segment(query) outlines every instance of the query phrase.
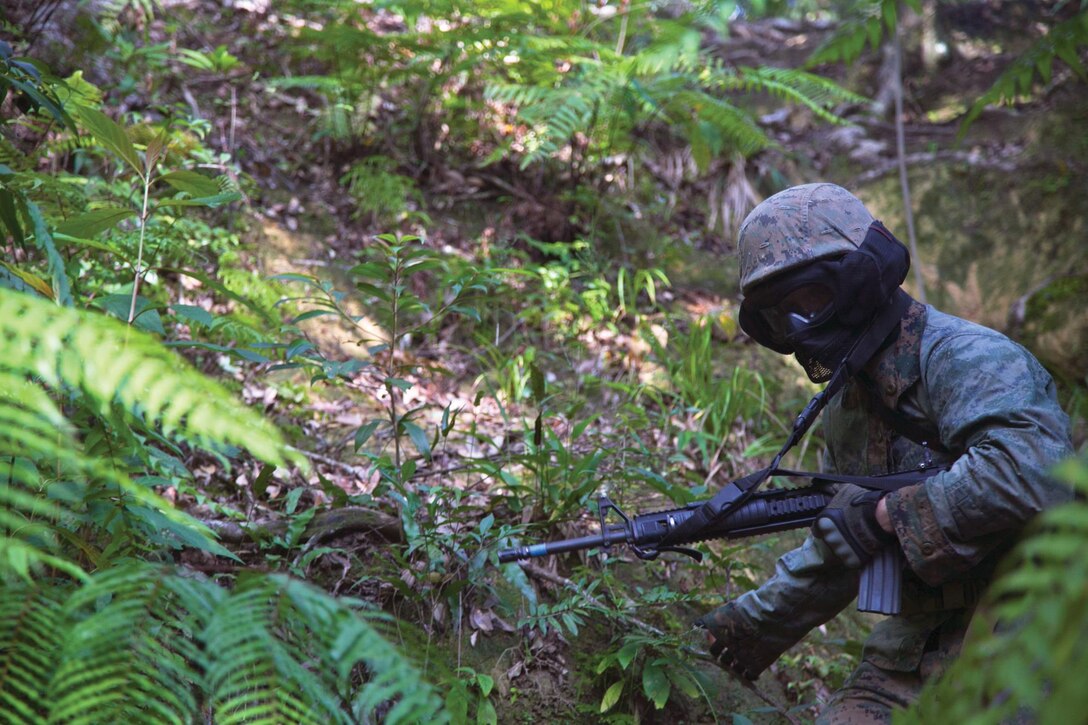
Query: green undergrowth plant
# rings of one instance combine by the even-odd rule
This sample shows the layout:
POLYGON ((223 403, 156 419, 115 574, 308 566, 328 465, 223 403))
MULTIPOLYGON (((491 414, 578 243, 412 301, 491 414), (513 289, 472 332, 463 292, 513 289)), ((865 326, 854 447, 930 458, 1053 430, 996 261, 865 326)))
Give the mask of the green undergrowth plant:
POLYGON ((945 675, 927 688, 914 708, 896 715, 896 723, 922 723, 938 717, 965 723, 996 723, 1012 721, 1055 722, 1078 718, 1088 704, 1088 698, 1079 675, 1086 663, 1088 623, 1088 567, 1082 554, 1088 541, 1088 507, 1083 498, 1088 489, 1088 459, 1083 452, 1060 466, 1057 477, 1073 486, 1078 495, 1073 502, 1040 514, 1024 539, 1002 565, 972 621, 962 653, 945 675))
POLYGON ((418 167, 512 166, 537 169, 554 181, 549 190, 576 196, 582 187, 594 190, 584 199, 595 205, 601 193, 624 188, 628 162, 639 168, 644 157, 654 160, 663 145, 684 147, 705 172, 714 160, 729 160, 775 145, 760 127, 747 101, 764 94, 804 107, 823 120, 836 123, 835 106, 861 99, 828 79, 797 69, 738 66, 718 59, 714 40, 726 38, 735 2, 700 2, 667 10, 655 3, 589 6, 577 0, 549 3, 492 1, 473 3, 427 2, 388 2, 361 11, 355 2, 294 2, 288 7, 305 20, 294 41, 291 73, 272 80, 273 87, 291 92, 317 93, 324 99, 320 132, 347 143, 363 140, 362 159, 349 177, 368 176, 376 189, 385 189, 418 167), (370 158, 389 166, 375 175, 370 158))
POLYGON ((438 700, 410 659, 389 641, 394 630, 389 619, 288 578, 260 575, 240 579, 230 591, 191 572, 134 561, 186 545, 231 558, 205 527, 162 501, 127 471, 134 464, 93 443, 95 434, 142 441, 146 449, 169 438, 222 451, 224 446, 242 445, 275 466, 292 460, 273 428, 144 333, 95 313, 66 309, 21 293, 0 289, 3 394, 0 398, 0 454, 6 480, 0 546, 0 658, 7 676, 0 682, 4 710, 19 722, 190 721, 210 712, 217 721, 356 722, 380 711, 389 722, 416 722, 423 712, 437 717, 438 700), (98 425, 77 427, 79 410, 98 416, 98 425))
POLYGON ((336 290, 331 282, 300 274, 279 275, 276 280, 303 285, 303 295, 292 300, 308 309, 293 318, 293 326, 318 317, 331 317, 347 326, 361 355, 348 360, 330 360, 296 327, 297 338, 278 345, 282 352, 281 369, 304 369, 310 372, 311 383, 345 381, 366 378, 382 392, 384 416, 366 422, 354 433, 354 451, 369 458, 382 474, 385 484, 403 494, 419 462, 409 457, 409 441, 420 460, 430 460, 433 447, 453 429, 458 411, 446 408, 438 425, 420 422, 426 406, 410 407, 403 403, 404 395, 416 385, 414 378, 420 374, 446 375, 442 364, 416 352, 425 350, 424 342, 441 332, 454 318, 478 321, 496 282, 485 269, 427 247, 419 237, 384 234, 372 239, 358 263, 346 271, 354 289, 352 294, 336 290), (382 445, 371 451, 367 442, 388 440, 391 452, 382 445), (406 474, 402 467, 410 461, 414 470, 406 474))
POLYGON ((676 454, 684 463, 697 469, 703 480, 691 493, 705 492, 716 477, 742 473, 743 459, 760 451, 761 419, 768 413, 768 392, 763 376, 739 364, 729 371, 719 362, 723 349, 715 340, 715 327, 712 319, 705 317, 669 327, 667 343, 652 334, 646 337, 665 373, 667 386, 654 394, 662 416, 661 425, 675 437, 676 454))
POLYGON ((4 419, 2 455, 8 456, 8 496, 12 496, 6 539, 15 559, 9 560, 7 569, 24 573, 60 562, 36 532, 46 526, 59 541, 80 544, 70 551, 66 569, 71 572, 78 562, 99 566, 109 563, 108 552, 124 554, 131 545, 146 537, 176 537, 176 544, 197 545, 225 554, 200 525, 159 501, 149 489, 158 481, 151 458, 165 469, 175 453, 168 439, 221 452, 241 446, 276 466, 288 462, 278 432, 256 414, 235 402, 220 386, 188 366, 145 333, 124 326, 95 313, 63 308, 21 293, 0 289, 0 340, 5 348, 0 368, 9 383, 0 402, 4 419), (97 538, 80 537, 77 533, 83 524, 101 528, 97 538), (94 540, 107 532, 117 537, 111 542, 94 540), (26 517, 29 530, 16 523, 26 517))
MULTIPOLYGON (((279 468, 286 480, 307 465, 268 421, 168 347, 167 343, 226 356, 276 325, 270 312, 215 277, 216 258, 237 245, 230 232, 215 224, 214 209, 238 198, 232 183, 199 170, 211 160, 195 135, 199 122, 173 123, 151 111, 118 121, 107 114, 102 94, 77 72, 64 80, 0 43, 0 92, 14 96, 16 115, 0 119, 0 244, 4 251, 0 283, 0 669, 0 710, 10 722, 285 722, 442 721, 441 701, 416 664, 405 628, 352 600, 339 600, 283 575, 222 576, 215 581, 173 562, 179 559, 241 562, 203 523, 158 494, 169 489, 197 498, 212 512, 229 509, 198 491, 191 469, 196 462, 222 476, 260 460, 267 474, 279 468), (214 309, 215 304, 238 305, 261 319, 252 326, 214 309)), ((306 573, 304 555, 292 571, 306 573)), ((268 360, 251 349, 248 360, 268 360)))
POLYGON ((92 576, 84 585, 64 587, 42 583, 11 584, 0 588, 0 657, 5 675, 0 691, 4 711, 13 723, 108 722, 173 723, 209 719, 219 722, 359 723, 380 717, 383 722, 445 722, 438 693, 423 679, 417 664, 394 645, 395 623, 385 614, 349 600, 332 598, 308 584, 280 575, 243 575, 230 591, 194 573, 130 561, 92 576))
POLYGON ((685 638, 660 634, 626 634, 597 661, 594 672, 603 683, 608 683, 597 709, 600 714, 622 709, 622 703, 626 700, 630 709, 630 702, 640 698, 651 703, 655 710, 662 710, 679 692, 691 700, 704 703, 710 712, 710 717, 716 720, 712 694, 715 686, 707 674, 694 665, 690 654, 684 650, 687 645, 685 638))

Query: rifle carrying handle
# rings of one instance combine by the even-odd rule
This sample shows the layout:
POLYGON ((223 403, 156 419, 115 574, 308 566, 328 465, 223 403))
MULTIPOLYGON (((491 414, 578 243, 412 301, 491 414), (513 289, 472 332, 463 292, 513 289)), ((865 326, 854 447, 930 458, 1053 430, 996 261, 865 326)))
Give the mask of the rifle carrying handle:
POLYGON ((901 594, 902 570, 904 559, 900 547, 895 543, 878 552, 862 571, 860 581, 857 607, 859 611, 878 613, 888 615, 898 615, 901 610, 901 594))

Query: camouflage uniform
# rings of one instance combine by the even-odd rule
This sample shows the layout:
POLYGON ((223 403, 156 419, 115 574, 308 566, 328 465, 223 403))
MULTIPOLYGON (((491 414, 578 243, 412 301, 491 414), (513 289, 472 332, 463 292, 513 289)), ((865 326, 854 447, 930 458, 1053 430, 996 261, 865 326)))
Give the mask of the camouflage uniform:
MULTIPOLYGON (((826 469, 849 474, 873 475, 917 467, 928 457, 951 468, 921 483, 887 495, 888 511, 908 565, 903 577, 903 614, 880 621, 865 644, 860 667, 833 697, 818 722, 889 722, 892 708, 911 703, 925 680, 940 673, 958 651, 975 603, 999 560, 1028 520, 1042 509, 1067 500, 1072 493, 1046 475, 1052 465, 1072 452, 1068 418, 1058 405, 1052 379, 1030 353, 1001 334, 914 302, 902 321, 898 340, 866 365, 867 384, 853 380, 831 400, 823 414, 826 469), (935 453, 892 430, 873 408, 878 403, 930 431, 949 454, 935 453)), ((849 605, 858 593, 858 571, 844 568, 821 541, 809 535, 802 546, 781 556, 771 579, 707 617, 728 611, 729 628, 738 647, 758 643, 761 649, 781 652, 849 605)), ((850 219, 853 229, 869 224, 869 219, 850 219)))

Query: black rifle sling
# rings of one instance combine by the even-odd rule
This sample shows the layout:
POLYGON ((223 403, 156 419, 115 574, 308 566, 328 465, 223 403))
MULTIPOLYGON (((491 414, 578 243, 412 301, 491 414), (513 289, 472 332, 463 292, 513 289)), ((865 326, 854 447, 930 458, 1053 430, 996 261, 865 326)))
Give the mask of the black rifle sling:
POLYGON ((844 386, 848 376, 847 368, 845 363, 838 368, 825 388, 810 400, 798 416, 788 439, 775 456, 771 465, 727 484, 693 513, 690 517, 671 530, 660 543, 667 545, 673 542, 697 539, 700 531, 726 516, 741 505, 764 481, 776 472, 785 454, 803 437, 831 397, 844 386))

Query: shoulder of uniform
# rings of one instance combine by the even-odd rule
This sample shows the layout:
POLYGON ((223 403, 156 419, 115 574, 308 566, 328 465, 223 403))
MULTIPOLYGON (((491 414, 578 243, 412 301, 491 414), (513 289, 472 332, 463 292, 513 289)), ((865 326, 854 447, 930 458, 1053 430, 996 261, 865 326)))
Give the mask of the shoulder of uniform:
POLYGON ((1031 368, 1038 364, 1033 355, 1022 346, 997 330, 938 310, 927 305, 926 325, 922 334, 920 356, 924 369, 935 356, 953 354, 968 367, 976 360, 999 358, 1009 360, 1017 358, 1025 358, 1031 368))

